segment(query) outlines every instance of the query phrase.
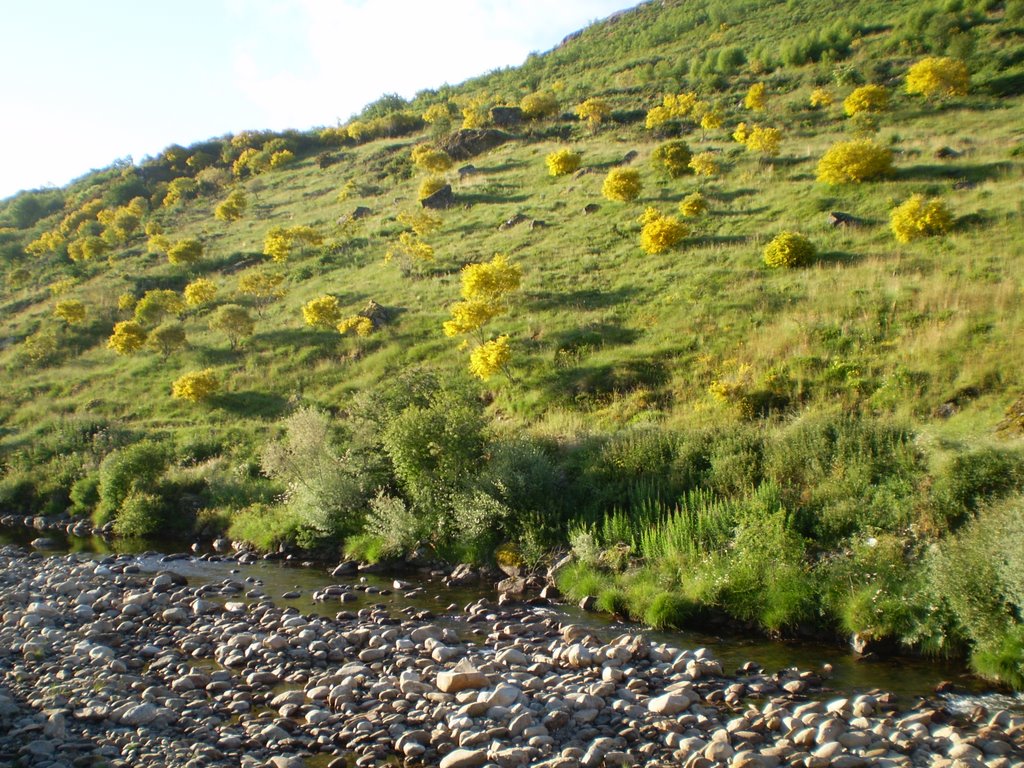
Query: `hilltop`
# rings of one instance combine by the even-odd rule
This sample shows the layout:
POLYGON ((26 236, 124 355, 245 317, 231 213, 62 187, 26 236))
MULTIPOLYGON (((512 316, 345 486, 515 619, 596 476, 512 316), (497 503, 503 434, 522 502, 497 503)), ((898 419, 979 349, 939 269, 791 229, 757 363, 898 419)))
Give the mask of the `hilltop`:
POLYGON ((404 99, 385 95, 348 124, 309 132, 250 132, 168 150, 145 163, 102 168, 62 188, 22 193, 0 205, 4 370, 1 503, 6 511, 83 517, 119 535, 211 536, 374 559, 412 555, 532 569, 564 547, 577 556, 558 581, 573 598, 594 595, 602 608, 658 625, 701 623, 720 616, 765 633, 824 631, 944 653, 970 652, 979 671, 1021 686, 1024 595, 1024 369, 1023 360, 1024 3, 780 3, 723 1, 710 4, 648 3, 596 24, 519 66, 404 99))

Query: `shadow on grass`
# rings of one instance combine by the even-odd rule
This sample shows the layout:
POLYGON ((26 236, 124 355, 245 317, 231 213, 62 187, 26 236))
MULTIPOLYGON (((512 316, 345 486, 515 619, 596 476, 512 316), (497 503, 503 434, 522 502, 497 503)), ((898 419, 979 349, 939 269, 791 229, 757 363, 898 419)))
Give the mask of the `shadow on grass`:
POLYGON ((741 211, 734 211, 726 209, 718 210, 712 210, 711 213, 713 216, 728 217, 746 217, 755 214, 763 213, 769 210, 769 206, 762 206, 756 208, 748 209, 741 211))
POLYGON ((212 400, 212 404, 224 411, 238 415, 274 418, 281 416, 287 408, 287 399, 280 394, 252 391, 221 394, 212 400))
POLYGON ((483 175, 489 175, 502 173, 526 166, 527 162, 524 160, 515 160, 509 159, 503 163, 496 165, 485 167, 476 166, 476 174, 483 175))
POLYGON ((707 196, 713 200, 727 202, 731 202, 742 197, 755 195, 757 191, 753 189, 743 188, 727 191, 721 191, 717 190, 713 192, 709 192, 707 196))
POLYGON ((568 397, 577 400, 631 392, 640 389, 656 389, 667 384, 670 379, 669 368, 660 361, 652 359, 633 359, 605 365, 582 364, 553 371, 543 384, 556 397, 568 397))
POLYGON ((990 79, 982 85, 982 89, 994 96, 1002 98, 1024 95, 1024 72, 1016 72, 1014 73, 990 79))
POLYGON ((973 183, 977 183, 994 178, 1010 169, 1011 163, 988 163, 971 165, 941 164, 917 165, 897 170, 895 177, 901 180, 916 180, 920 181, 939 180, 963 180, 973 183))
POLYGON ((831 251, 827 252, 819 253, 814 263, 823 266, 846 266, 854 264, 862 260, 862 256, 854 253, 841 251, 831 251))
POLYGON ((638 293, 637 289, 629 288, 621 288, 611 291, 604 291, 597 289, 583 289, 575 291, 556 292, 552 291, 539 291, 532 294, 526 303, 529 308, 535 310, 549 310, 571 308, 589 310, 616 306, 630 299, 638 293))
POLYGON ((473 194, 459 193, 456 197, 456 203, 468 205, 487 204, 494 204, 524 202, 530 199, 528 195, 503 195, 495 193, 485 193, 473 194))
POLYGON ((641 333, 634 329, 625 328, 620 325, 605 323, 595 323, 547 336, 547 340, 559 351, 573 351, 588 348, 596 349, 607 346, 617 346, 634 343, 639 337, 641 333))
POLYGON ((720 245, 728 245, 743 244, 750 241, 750 237, 746 235, 706 235, 689 239, 688 244, 696 247, 700 247, 720 245))

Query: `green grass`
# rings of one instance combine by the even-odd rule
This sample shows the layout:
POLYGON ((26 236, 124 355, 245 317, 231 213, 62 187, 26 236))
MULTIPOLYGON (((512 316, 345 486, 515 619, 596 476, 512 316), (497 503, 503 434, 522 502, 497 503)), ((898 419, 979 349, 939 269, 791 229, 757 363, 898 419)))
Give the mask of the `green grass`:
MULTIPOLYGON (((268 547, 315 541, 260 468, 260 453, 298 406, 313 406, 330 413, 335 444, 367 505, 379 489, 407 502, 422 545, 481 558, 479 542, 510 543, 533 553, 565 545, 571 529, 591 531, 598 555, 563 571, 564 592, 658 627, 700 621, 705 611, 723 611, 766 632, 787 633, 810 621, 827 630, 871 632, 921 647, 948 647, 964 637, 994 660, 978 667, 1005 670, 1014 657, 1014 616, 991 606, 983 617, 937 599, 935 585, 966 577, 961 531, 1022 488, 1021 435, 998 427, 1024 389, 1024 235, 1020 5, 857 2, 851 9, 813 0, 796 5, 722 0, 705 6, 679 2, 647 4, 516 67, 416 96, 411 113, 448 98, 511 104, 541 88, 558 95, 560 115, 513 130, 513 140, 469 160, 478 173, 451 178, 457 202, 429 236, 436 260, 407 275, 384 255, 402 230, 398 214, 416 209, 420 178, 407 156, 431 131, 327 147, 314 134, 287 134, 298 162, 236 183, 250 199, 245 216, 230 224, 213 218, 228 186, 171 207, 160 207, 161 184, 189 170, 168 156, 139 169, 100 170, 60 190, 40 193, 35 217, 19 200, 0 201, 0 359, 6 385, 0 409, 0 504, 28 512, 91 511, 90 480, 110 453, 147 439, 167 447, 169 467, 137 490, 166 498, 186 492, 202 526, 268 547), (190 345, 162 359, 151 351, 120 358, 105 347, 122 293, 181 288, 199 276, 218 285, 217 303, 253 304, 237 290, 239 275, 261 266, 284 274, 284 294, 256 316, 255 332, 236 349, 208 324, 213 307, 188 310, 182 318, 190 345), (157 201, 145 221, 160 223, 169 239, 201 238, 207 255, 194 268, 173 267, 138 235, 106 259, 72 263, 62 252, 28 257, 22 248, 91 197, 121 204, 140 193, 157 201), (482 420, 479 451, 429 493, 414 493, 393 462, 402 448, 381 439, 405 408, 443 388, 482 420), (522 290, 485 332, 511 335, 513 380, 470 381, 467 352, 440 332, 459 293, 459 270, 501 252, 523 268, 522 290), (886 83, 893 97, 875 138, 895 152, 895 173, 882 181, 833 187, 815 181, 817 161, 832 144, 855 136, 839 102, 861 81, 886 83), (644 113, 668 94, 692 89, 723 111, 722 129, 682 135, 693 152, 716 151, 722 171, 710 180, 664 178, 650 160, 667 137, 644 129, 644 113), (921 55, 966 54, 973 74, 971 95, 933 104, 903 93, 902 74, 921 55), (640 251, 638 218, 649 205, 668 215, 697 188, 710 206, 678 249, 652 257, 640 251), (366 340, 304 327, 300 307, 323 294, 336 295, 346 317, 376 300, 390 311, 390 321, 366 340), (949 234, 900 246, 888 228, 890 210, 915 193, 942 197, 956 218, 949 234), (806 268, 772 270, 763 265, 762 248, 783 229, 801 232, 815 244, 819 257, 806 268), (314 226, 326 240, 274 265, 261 255, 265 233, 278 226, 314 226), (783 127, 782 155, 764 162, 730 138, 739 121, 783 127), (603 178, 630 151, 644 187, 638 201, 610 203, 599 195, 603 178), (171 399, 170 383, 187 370, 215 369, 224 391, 200 405, 171 399), (84 324, 64 328, 51 316, 56 285, 89 308, 84 324), (613 118, 593 132, 573 118, 574 105, 593 95, 611 102, 613 118), (552 179, 543 158, 566 145, 581 153, 584 173, 552 179), (837 30, 834 53, 800 65, 820 32, 853 18, 860 27, 837 30), (25 339, 39 331, 56 333, 57 349, 41 363, 28 360, 25 339), (741 108, 743 94, 755 82, 766 83, 767 109, 755 115, 741 108), (807 98, 816 86, 831 89, 837 104, 812 111, 807 98), (854 215, 859 226, 833 229, 825 218, 831 210, 854 215), (871 540, 886 542, 886 559, 864 553, 871 540), (371 212, 352 224, 338 223, 361 205, 371 212), (321 169, 316 156, 326 150, 339 160, 321 169), (971 626, 999 627, 975 638, 971 626)), ((432 472, 461 435, 424 436, 420 464, 432 472)), ((348 542, 350 552, 372 559, 378 544, 365 534, 348 542)))

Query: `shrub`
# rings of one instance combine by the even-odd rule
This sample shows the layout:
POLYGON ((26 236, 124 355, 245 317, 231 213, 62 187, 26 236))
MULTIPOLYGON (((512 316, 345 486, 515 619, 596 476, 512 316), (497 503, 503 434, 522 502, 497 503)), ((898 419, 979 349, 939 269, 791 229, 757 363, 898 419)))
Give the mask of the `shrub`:
POLYGON ((778 235, 765 247, 763 257, 766 265, 773 268, 780 267, 795 267, 808 265, 814 258, 817 252, 814 246, 804 235, 798 233, 786 231, 778 235))
POLYGON ((766 86, 762 81, 751 85, 746 94, 744 100, 744 107, 749 110, 754 111, 763 111, 765 107, 765 94, 766 86))
POLYGON ((85 305, 81 301, 75 300, 66 300, 55 303, 53 314, 65 322, 69 325, 81 324, 85 321, 87 314, 85 305))
POLYGON ((927 201, 921 194, 915 194, 906 201, 892 210, 890 217, 890 227, 897 241, 901 243, 908 243, 916 239, 944 234, 949 230, 952 224, 952 216, 941 199, 935 197, 927 201))
POLYGON ((431 176, 424 179, 419 186, 417 195, 419 200, 424 200, 445 187, 448 183, 442 176, 431 176))
POLYGON ((580 167, 581 161, 581 155, 569 149, 561 149, 547 155, 545 162, 548 169, 549 175, 554 176, 566 175, 574 172, 580 167))
POLYGON ((277 169, 289 166, 295 162, 295 154, 289 150, 285 149, 271 154, 269 162, 269 167, 272 169, 277 169))
POLYGON ((640 194, 642 187, 639 172, 633 169, 621 168, 614 168, 607 175, 602 186, 602 194, 607 200, 627 202, 635 200, 640 194))
POLYGON ((229 194, 226 199, 216 206, 215 211, 215 217, 219 220, 230 222, 240 219, 246 210, 248 202, 244 191, 237 189, 229 194))
POLYGON ((194 403, 208 399, 217 393, 220 389, 220 383, 213 369, 208 368, 201 371, 191 371, 184 374, 172 383, 172 397, 176 399, 183 399, 194 403))
POLYGON ((173 244, 167 251, 167 257, 169 262, 173 265, 192 265, 198 262, 201 258, 203 254, 203 245, 199 240, 193 239, 184 239, 173 244))
POLYGON ((824 88, 819 87, 813 90, 809 98, 809 105, 814 109, 831 106, 834 102, 834 98, 831 92, 824 88))
POLYGON ((858 139, 834 144, 819 161, 817 168, 817 180, 833 185, 851 182, 860 182, 875 179, 889 174, 892 170, 892 154, 890 150, 877 144, 869 139, 858 139))
POLYGON ((745 144, 749 135, 750 129, 746 122, 740 122, 732 134, 732 139, 738 143, 745 144))
POLYGON ((341 309, 337 297, 330 295, 326 295, 312 300, 303 305, 302 312, 305 323, 309 326, 316 328, 335 328, 341 318, 341 309))
POLYGON ((690 194, 683 198, 679 205, 679 212, 685 217, 697 217, 707 212, 708 206, 706 199, 703 194, 698 191, 690 194))
POLYGON ((307 406, 284 418, 282 434, 267 442, 261 453, 261 466, 265 474, 287 487, 285 503, 305 528, 317 538, 349 533, 357 529, 362 519, 366 499, 361 487, 359 472, 349 453, 340 450, 330 417, 323 411, 307 406))
POLYGON ((198 194, 199 188, 198 184, 194 179, 187 177, 179 177, 170 181, 168 185, 166 194, 163 199, 162 205, 166 207, 171 206, 180 201, 193 198, 198 194))
POLYGON ((668 251, 679 243, 688 233, 688 228, 674 217, 662 215, 653 208, 648 208, 641 218, 642 225, 640 243, 645 253, 652 254, 658 254, 668 251))
POLYGON ((540 119, 553 116, 558 112, 558 102, 556 97, 553 93, 546 91, 539 91, 522 97, 519 105, 525 119, 540 119))
POLYGON ((390 495, 379 489, 376 496, 368 502, 369 507, 364 526, 364 534, 373 537, 372 553, 376 559, 400 556, 412 552, 419 544, 430 540, 433 531, 429 519, 418 515, 400 498, 390 495))
POLYGON ((715 153, 711 152, 703 152, 694 156, 688 164, 690 169, 698 176, 710 177, 716 175, 719 169, 715 153))
POLYGON ((889 98, 889 92, 883 86, 868 84, 855 89, 843 102, 843 107, 846 114, 851 117, 861 113, 879 114, 888 108, 889 98))
POLYGON ((428 144, 420 144, 413 148, 411 152, 411 159, 415 166, 423 170, 433 173, 441 173, 448 170, 453 164, 452 159, 446 151, 437 148, 428 144))
POLYGON ((101 462, 98 471, 98 502, 92 519, 96 525, 102 525, 113 519, 124 501, 132 491, 150 492, 168 465, 169 453, 165 447, 155 442, 144 441, 111 452, 101 462))
POLYGON ((937 96, 944 98, 967 95, 969 90, 969 73, 964 62, 954 58, 929 56, 911 65, 906 77, 906 93, 911 94, 922 94, 927 100, 937 96))
POLYGON ((256 308, 257 314, 261 315, 266 306, 285 295, 285 290, 281 287, 284 281, 284 275, 280 273, 261 270, 249 270, 238 278, 238 291, 244 295, 251 297, 256 308))
POLYGON ((116 535, 122 537, 150 537, 162 532, 165 522, 165 501, 157 495, 133 490, 123 501, 114 519, 113 530, 116 535))
POLYGON ((287 260, 296 245, 316 246, 322 244, 323 238, 314 228, 307 226, 297 226, 288 228, 276 226, 269 230, 264 239, 263 253, 276 262, 283 262, 287 260))
POLYGON ((678 178, 693 172, 689 165, 693 155, 685 141, 678 140, 664 143, 658 146, 652 154, 652 162, 657 169, 665 173, 672 178, 678 178))
POLYGON ((137 322, 149 325, 160 322, 167 315, 179 316, 187 309, 183 300, 174 290, 156 290, 148 290, 136 304, 134 310, 134 317, 137 322))

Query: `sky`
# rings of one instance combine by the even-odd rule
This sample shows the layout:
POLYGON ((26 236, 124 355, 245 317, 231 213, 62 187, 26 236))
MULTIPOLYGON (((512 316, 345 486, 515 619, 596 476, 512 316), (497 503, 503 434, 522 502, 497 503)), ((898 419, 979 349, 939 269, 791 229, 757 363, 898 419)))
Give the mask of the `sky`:
POLYGON ((0 32, 0 199, 21 190, 64 184, 90 170, 127 157, 139 161, 174 143, 182 145, 247 129, 304 129, 341 123, 386 92, 409 98, 422 89, 457 83, 494 69, 523 63, 529 53, 549 50, 568 34, 636 2, 624 0, 3 0, 0 32))

